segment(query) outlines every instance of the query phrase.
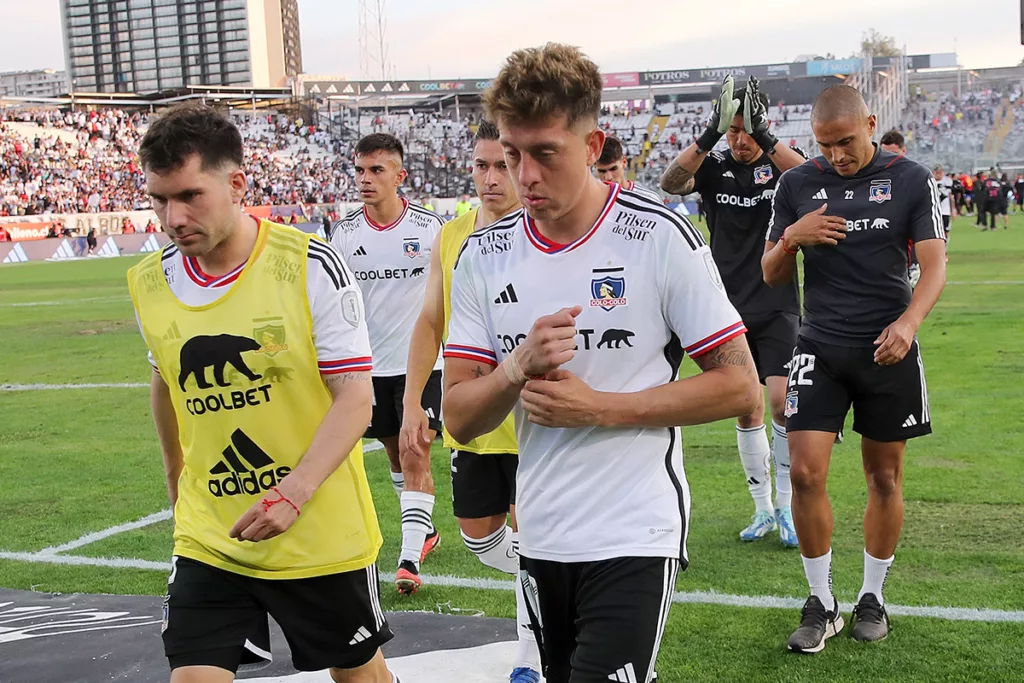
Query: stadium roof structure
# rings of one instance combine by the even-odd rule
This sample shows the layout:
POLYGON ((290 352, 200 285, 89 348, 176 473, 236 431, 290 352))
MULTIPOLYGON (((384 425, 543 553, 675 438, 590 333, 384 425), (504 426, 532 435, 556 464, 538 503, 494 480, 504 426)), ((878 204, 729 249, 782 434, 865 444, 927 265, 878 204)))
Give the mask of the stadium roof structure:
POLYGON ((242 86, 211 86, 191 85, 185 87, 147 93, 108 93, 72 92, 54 97, 0 97, 0 106, 30 106, 39 105, 62 106, 113 106, 129 108, 154 108, 168 106, 179 102, 193 100, 222 104, 234 108, 252 107, 257 108, 271 108, 286 105, 293 101, 293 88, 257 88, 242 86))

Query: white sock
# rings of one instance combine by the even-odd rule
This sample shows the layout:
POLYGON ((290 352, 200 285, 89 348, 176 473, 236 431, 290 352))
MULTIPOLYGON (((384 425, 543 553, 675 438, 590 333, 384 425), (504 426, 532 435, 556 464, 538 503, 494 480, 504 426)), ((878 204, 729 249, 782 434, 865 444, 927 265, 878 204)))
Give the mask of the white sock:
POLYGON ((519 570, 518 554, 513 545, 513 533, 510 527, 503 526, 485 538, 477 539, 471 538, 462 532, 462 537, 466 545, 480 560, 484 565, 498 570, 507 574, 517 575, 519 570))
POLYGON ((401 501, 402 493, 404 489, 405 481, 404 474, 401 472, 391 472, 391 478, 394 490, 401 501))
POLYGON ((518 641, 517 651, 514 660, 513 668, 525 667, 540 673, 541 669, 539 651, 535 635, 531 627, 522 580, 517 571, 516 580, 516 602, 518 641))
POLYGON ((433 529, 431 518, 435 499, 434 495, 421 492, 405 490, 401 495, 402 525, 402 550, 398 561, 412 561, 418 570, 420 565, 420 560, 426 537, 433 529))
POLYGON ((753 428, 746 428, 736 427, 737 443, 742 466, 747 479, 748 488, 755 503, 757 513, 764 511, 772 513, 770 461, 771 451, 767 436, 766 427, 762 426, 753 428))
POLYGON ((816 558, 802 557, 805 574, 810 588, 810 594, 819 598, 826 610, 830 612, 835 609, 835 602, 832 590, 832 550, 830 549, 826 554, 816 558))
POLYGON ((871 556, 865 549, 864 556, 864 579, 862 587, 858 595, 858 602, 865 594, 870 593, 874 594, 880 604, 884 604, 883 595, 884 585, 890 568, 894 560, 894 555, 884 560, 880 560, 871 556))
POLYGON ((773 420, 772 425, 773 436, 772 441, 772 453, 775 466, 775 477, 776 489, 775 508, 791 507, 792 495, 790 472, 790 455, 786 428, 777 424, 773 420))

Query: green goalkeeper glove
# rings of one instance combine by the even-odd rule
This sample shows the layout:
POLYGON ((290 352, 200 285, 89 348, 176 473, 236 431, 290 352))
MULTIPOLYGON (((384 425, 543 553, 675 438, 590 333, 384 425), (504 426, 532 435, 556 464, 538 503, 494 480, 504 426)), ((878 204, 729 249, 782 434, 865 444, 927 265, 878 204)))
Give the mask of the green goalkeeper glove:
POLYGON ((709 152, 726 132, 729 128, 740 107, 740 100, 734 97, 734 78, 730 75, 723 80, 721 94, 714 106, 706 128, 702 135, 697 139, 696 143, 700 152, 709 152))

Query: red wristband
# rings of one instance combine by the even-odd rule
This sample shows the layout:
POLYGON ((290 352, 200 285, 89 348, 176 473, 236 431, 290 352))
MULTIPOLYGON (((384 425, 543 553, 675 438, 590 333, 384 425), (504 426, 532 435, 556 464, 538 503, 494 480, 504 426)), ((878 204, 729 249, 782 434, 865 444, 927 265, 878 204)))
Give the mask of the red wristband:
POLYGON ((277 487, 271 487, 271 490, 278 494, 280 497, 275 500, 271 500, 264 498, 262 502, 264 512, 269 511, 271 507, 279 503, 284 502, 288 503, 296 512, 297 516, 301 514, 300 509, 289 499, 280 492, 277 487))
POLYGON ((796 255, 800 249, 791 250, 786 247, 785 240, 785 232, 780 241, 782 248, 784 252, 790 255, 796 255))

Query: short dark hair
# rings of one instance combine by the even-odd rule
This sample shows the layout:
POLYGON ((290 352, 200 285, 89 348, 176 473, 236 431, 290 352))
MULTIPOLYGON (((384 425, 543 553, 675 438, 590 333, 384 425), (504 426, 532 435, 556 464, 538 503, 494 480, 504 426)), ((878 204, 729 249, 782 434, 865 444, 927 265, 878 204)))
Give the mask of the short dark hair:
POLYGON ((812 123, 819 122, 827 122, 848 117, 865 117, 869 115, 867 105, 860 91, 853 87, 845 84, 836 84, 826 88, 818 95, 813 104, 811 117, 812 123))
POLYGON ((497 141, 500 137, 500 133, 497 127, 491 122, 487 120, 482 120, 478 126, 474 138, 474 144, 483 140, 490 141, 497 141))
POLYGON ((243 162, 243 147, 241 134, 228 117, 210 106, 192 103, 187 103, 173 106, 162 112, 150 125, 139 146, 139 158, 144 169, 162 173, 179 169, 194 155, 200 155, 203 169, 214 168, 228 162, 241 166, 243 162))
POLYGON ((355 153, 357 156, 364 155, 368 155, 378 151, 383 151, 391 153, 396 153, 404 164, 404 149, 402 144, 398 138, 392 135, 385 133, 372 133, 359 140, 355 148, 355 153))
POLYGON ((885 145, 895 145, 901 148, 905 148, 905 138, 898 130, 890 130, 881 137, 880 144, 885 145))
POLYGON ((612 136, 606 137, 602 151, 597 163, 603 166, 611 164, 621 159, 625 156, 622 144, 618 139, 612 136))

